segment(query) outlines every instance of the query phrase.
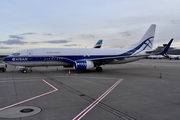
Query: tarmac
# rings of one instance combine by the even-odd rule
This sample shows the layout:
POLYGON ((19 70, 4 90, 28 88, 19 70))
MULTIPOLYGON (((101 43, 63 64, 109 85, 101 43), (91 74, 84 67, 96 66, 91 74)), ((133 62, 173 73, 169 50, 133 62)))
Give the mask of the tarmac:
POLYGON ((3 73, 2 71, 0 74, 0 120, 71 120, 81 113, 86 108, 95 101, 115 83, 119 80, 123 79, 119 84, 100 101, 91 109, 89 109, 87 113, 82 116, 81 120, 155 120, 180 120, 180 60, 150 60, 146 59, 126 64, 112 65, 101 66, 103 67, 103 72, 96 72, 95 70, 81 71, 76 71, 71 68, 53 67, 33 67, 33 72, 29 72, 25 74, 21 72, 13 66, 8 65, 7 72, 3 73))

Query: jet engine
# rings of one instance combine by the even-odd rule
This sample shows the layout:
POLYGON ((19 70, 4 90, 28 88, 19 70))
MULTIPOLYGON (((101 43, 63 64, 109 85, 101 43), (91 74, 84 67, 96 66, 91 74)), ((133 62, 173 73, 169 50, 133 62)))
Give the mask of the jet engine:
POLYGON ((93 69, 94 67, 94 63, 92 61, 82 60, 77 60, 79 61, 75 61, 74 65, 74 69, 77 70, 84 70, 93 69))

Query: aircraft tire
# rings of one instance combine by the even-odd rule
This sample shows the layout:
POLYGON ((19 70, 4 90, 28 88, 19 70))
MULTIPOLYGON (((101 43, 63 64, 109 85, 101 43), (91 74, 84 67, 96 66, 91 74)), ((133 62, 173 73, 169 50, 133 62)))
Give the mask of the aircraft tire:
POLYGON ((98 72, 102 72, 102 67, 96 67, 96 71, 98 72))
POLYGON ((24 68, 23 73, 27 73, 27 70, 25 69, 24 68))

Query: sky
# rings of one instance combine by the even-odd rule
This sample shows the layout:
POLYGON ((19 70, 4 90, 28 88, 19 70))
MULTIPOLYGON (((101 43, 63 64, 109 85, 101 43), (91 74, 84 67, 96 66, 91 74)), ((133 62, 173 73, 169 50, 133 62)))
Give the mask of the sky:
POLYGON ((154 42, 154 50, 157 46, 161 46, 165 43, 168 43, 171 38, 175 38, 172 44, 172 47, 180 48, 180 0, 148 0, 138 0, 134 1, 130 0, 18 0, 0 0, 0 54, 10 54, 19 50, 29 48, 44 48, 48 47, 55 48, 53 47, 66 48, 91 48, 99 39, 103 39, 103 48, 122 48, 128 47, 139 42, 142 37, 151 24, 157 24, 154 42))

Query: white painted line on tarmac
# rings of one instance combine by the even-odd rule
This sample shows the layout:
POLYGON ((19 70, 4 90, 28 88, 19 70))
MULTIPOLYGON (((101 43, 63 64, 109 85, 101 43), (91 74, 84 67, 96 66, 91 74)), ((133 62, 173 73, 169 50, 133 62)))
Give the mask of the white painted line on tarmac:
POLYGON ((107 95, 120 83, 123 79, 120 79, 113 85, 104 93, 97 99, 85 109, 74 118, 72 119, 75 120, 79 120, 87 113, 94 107, 107 95))
POLYGON ((54 90, 47 92, 43 94, 41 94, 37 96, 33 97, 23 101, 10 105, 0 109, 0 111, 2 111, 6 109, 8 109, 21 104, 28 102, 33 100, 44 96, 52 93, 58 91, 58 88, 57 88, 48 82, 46 80, 42 79, 45 83, 52 87, 54 90))

